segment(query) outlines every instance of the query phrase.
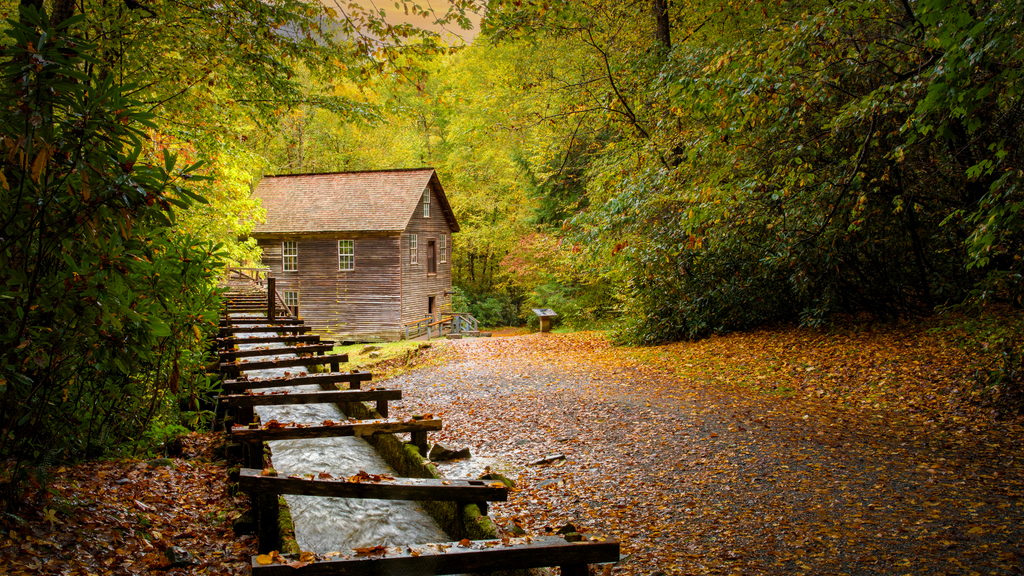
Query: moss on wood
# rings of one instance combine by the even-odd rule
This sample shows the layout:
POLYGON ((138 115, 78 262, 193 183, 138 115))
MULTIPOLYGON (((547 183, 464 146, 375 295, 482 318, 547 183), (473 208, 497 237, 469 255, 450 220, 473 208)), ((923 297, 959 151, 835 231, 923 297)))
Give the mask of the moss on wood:
MULTIPOLYGON (((491 539, 499 537, 497 527, 475 504, 459 505, 453 502, 433 502, 419 502, 423 508, 452 539, 491 539)), ((415 446, 401 440, 393 434, 375 434, 365 438, 400 476, 414 478, 442 478, 434 465, 421 455, 415 446)), ((347 416, 359 419, 381 418, 380 414, 362 402, 340 404, 339 407, 347 416)))
POLYGON ((294 525, 289 506, 284 497, 279 497, 279 512, 278 523, 279 529, 278 533, 279 545, 279 549, 282 554, 302 552, 301 551, 295 537, 294 525))

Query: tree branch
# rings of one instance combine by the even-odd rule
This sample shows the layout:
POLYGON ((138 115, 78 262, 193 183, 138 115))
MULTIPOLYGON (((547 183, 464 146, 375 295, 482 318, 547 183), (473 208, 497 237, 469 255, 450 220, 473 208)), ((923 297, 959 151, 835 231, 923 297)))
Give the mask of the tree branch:
POLYGON ((600 47, 597 44, 593 37, 592 31, 588 29, 587 34, 589 38, 588 44, 596 50, 601 55, 608 81, 615 94, 618 101, 625 110, 619 112, 626 116, 634 127, 644 139, 649 139, 650 137, 646 130, 640 124, 635 114, 622 95, 614 79, 610 66, 610 60, 607 53, 600 47))

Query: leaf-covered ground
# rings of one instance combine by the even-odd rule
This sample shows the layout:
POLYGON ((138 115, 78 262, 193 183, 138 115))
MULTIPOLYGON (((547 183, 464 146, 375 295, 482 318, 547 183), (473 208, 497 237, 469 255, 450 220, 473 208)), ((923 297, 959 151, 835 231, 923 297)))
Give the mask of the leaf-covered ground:
POLYGON ((225 466, 212 463, 211 435, 184 437, 184 451, 181 457, 150 465, 143 461, 106 461, 54 468, 48 489, 30 492, 22 509, 0 520, 0 575, 39 574, 81 575, 190 574, 231 575, 248 573, 249 559, 255 552, 254 537, 235 538, 231 522, 244 510, 245 498, 228 496, 225 466), (165 551, 176 546, 192 555, 187 566, 173 566, 165 551))
POLYGON ((538 335, 460 341, 453 344, 462 357, 440 368, 409 373, 397 380, 406 396, 399 410, 433 412, 446 420, 438 439, 502 461, 497 467, 518 481, 521 489, 506 503, 493 503, 491 515, 502 525, 515 521, 534 534, 572 523, 619 536, 626 559, 613 569, 624 574, 1019 574, 1024 563, 1024 461, 1020 423, 985 419, 986 413, 964 411, 969 365, 961 350, 922 328, 877 328, 825 334, 797 329, 768 330, 645 349, 612 349, 599 333, 538 335), (529 464, 553 453, 567 458, 545 466, 529 464))
MULTIPOLYGON (((515 521, 534 534, 569 523, 620 537, 625 559, 611 570, 620 574, 1019 574, 1024 563, 1024 463, 1021 423, 994 419, 991 412, 969 409, 969 362, 960 349, 923 328, 877 328, 824 334, 796 329, 767 330, 644 349, 613 348, 598 333, 533 335, 456 341, 381 363, 374 378, 395 374, 405 396, 394 414, 431 412, 445 418, 445 430, 435 438, 497 460, 495 466, 520 482, 508 503, 493 503, 490 514, 503 526, 515 521), (529 464, 554 453, 566 456, 547 465, 529 464)), ((227 495, 223 466, 213 465, 208 436, 186 438, 185 453, 168 468, 137 461, 99 462, 53 469, 52 490, 35 490, 17 515, 0 518, 0 574, 244 574, 254 541, 232 535, 231 522, 242 510, 244 499, 227 495), (170 568, 164 552, 175 545, 191 552, 196 564, 170 568)))

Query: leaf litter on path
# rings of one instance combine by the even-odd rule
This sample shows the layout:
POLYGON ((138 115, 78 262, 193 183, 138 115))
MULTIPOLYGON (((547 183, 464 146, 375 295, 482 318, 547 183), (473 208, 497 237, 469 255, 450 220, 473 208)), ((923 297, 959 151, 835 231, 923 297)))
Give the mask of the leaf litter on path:
POLYGON ((599 333, 533 335, 452 343, 461 356, 443 367, 406 374, 396 381, 405 396, 392 410, 430 411, 446 420, 445 430, 432 434, 434 441, 471 446, 474 456, 504 462, 501 472, 517 480, 519 487, 506 503, 492 503, 490 515, 502 526, 514 523, 537 535, 569 523, 620 538, 625 559, 612 570, 624 574, 972 574, 1016 574, 1024 561, 1024 481, 1020 422, 981 421, 958 412, 963 406, 933 399, 943 387, 965 386, 967 363, 958 350, 933 342, 925 332, 828 337, 795 329, 749 333, 645 349, 614 348, 599 333), (543 466, 529 464, 556 453, 566 457, 543 466))

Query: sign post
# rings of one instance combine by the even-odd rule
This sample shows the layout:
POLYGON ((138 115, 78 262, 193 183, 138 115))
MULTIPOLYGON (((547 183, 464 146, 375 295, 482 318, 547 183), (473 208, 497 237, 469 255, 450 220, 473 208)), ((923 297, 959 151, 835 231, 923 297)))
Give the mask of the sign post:
POLYGON ((558 316, 551 308, 544 308, 542 309, 531 309, 539 317, 540 325, 540 332, 544 333, 549 331, 550 333, 551 319, 558 316))

